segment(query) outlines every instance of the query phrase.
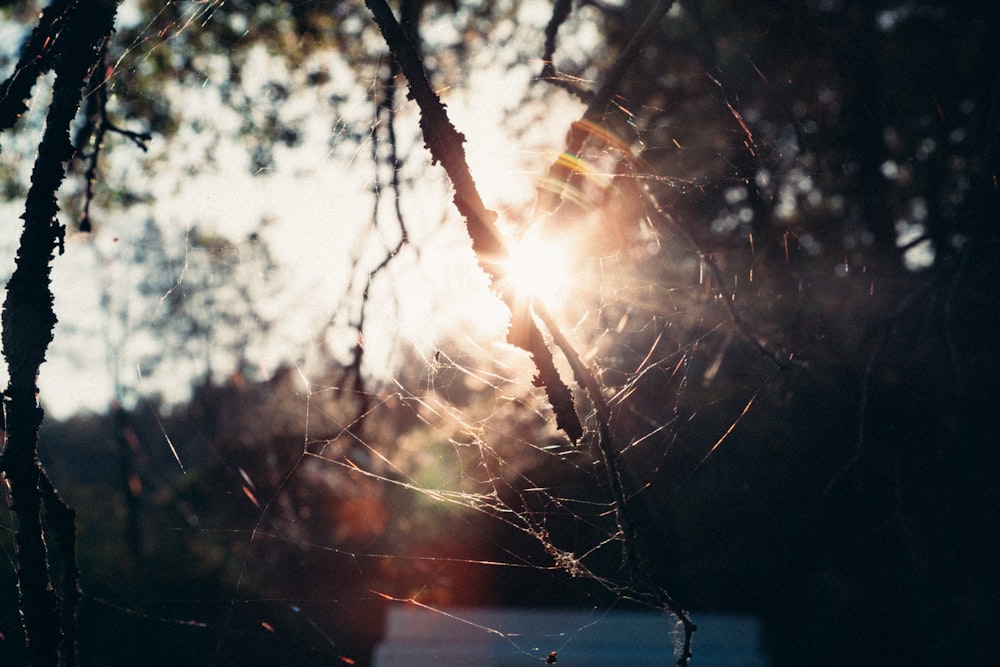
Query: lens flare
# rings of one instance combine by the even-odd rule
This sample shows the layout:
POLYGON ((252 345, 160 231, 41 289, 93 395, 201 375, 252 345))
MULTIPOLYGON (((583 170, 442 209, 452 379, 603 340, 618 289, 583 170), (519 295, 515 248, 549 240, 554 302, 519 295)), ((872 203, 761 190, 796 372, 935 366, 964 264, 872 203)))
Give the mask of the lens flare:
POLYGON ((545 234, 530 231, 508 243, 509 256, 504 264, 503 281, 516 297, 530 301, 539 301, 550 309, 556 309, 569 291, 572 260, 572 250, 569 245, 545 234))

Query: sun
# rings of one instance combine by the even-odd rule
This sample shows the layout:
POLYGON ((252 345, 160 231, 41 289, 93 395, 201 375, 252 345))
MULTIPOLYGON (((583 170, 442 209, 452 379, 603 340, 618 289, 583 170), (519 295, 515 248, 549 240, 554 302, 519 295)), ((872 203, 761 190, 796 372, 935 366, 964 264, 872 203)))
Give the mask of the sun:
POLYGON ((565 300, 571 290, 571 278, 573 259, 573 251, 569 243, 550 234, 531 229, 508 242, 508 258, 502 264, 502 286, 519 299, 530 302, 539 302, 551 310, 556 310, 565 300))

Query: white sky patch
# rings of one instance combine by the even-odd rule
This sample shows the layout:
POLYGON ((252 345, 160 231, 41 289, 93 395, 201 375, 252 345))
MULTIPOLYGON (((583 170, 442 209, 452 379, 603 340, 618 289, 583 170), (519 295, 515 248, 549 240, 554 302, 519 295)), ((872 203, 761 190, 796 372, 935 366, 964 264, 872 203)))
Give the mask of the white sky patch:
POLYGON ((514 72, 498 72, 497 76, 474 91, 468 91, 448 98, 449 111, 453 122, 466 137, 466 158, 486 205, 495 207, 500 203, 519 203, 531 200, 534 195, 534 175, 526 172, 521 140, 512 136, 502 123, 510 111, 511 99, 518 100, 518 95, 529 82, 524 69, 514 72))
MULTIPOLYGON (((112 397, 115 372, 123 383, 171 402, 185 399, 192 378, 181 371, 145 374, 140 387, 130 350, 116 350, 101 313, 100 286, 104 280, 126 309, 137 279, 136 268, 99 267, 86 247, 104 234, 104 262, 115 262, 148 216, 163 230, 165 243, 184 244, 191 233, 224 235, 235 243, 260 230, 284 277, 275 294, 257 306, 276 328, 254 353, 263 368, 301 360, 326 325, 349 326, 356 313, 342 311, 353 260, 373 267, 395 243, 398 226, 392 218, 394 206, 384 181, 379 229, 372 231, 373 167, 368 143, 344 151, 348 144, 337 133, 351 129, 367 134, 375 111, 368 96, 372 84, 333 56, 317 54, 310 66, 324 63, 343 102, 333 110, 322 92, 295 84, 302 72, 289 72, 285 64, 262 49, 249 52, 240 85, 252 99, 275 80, 293 92, 277 109, 284 119, 298 120, 302 140, 292 147, 274 146, 275 167, 262 176, 250 174, 247 138, 239 134, 241 115, 223 105, 214 85, 191 88, 175 83, 164 94, 178 115, 179 131, 168 142, 154 136, 148 156, 119 138, 104 156, 107 177, 97 188, 128 188, 153 195, 153 202, 107 212, 95 209, 100 228, 94 237, 70 237, 66 254, 55 258, 53 278, 59 326, 39 380, 42 400, 51 415, 63 418, 79 410, 103 411, 112 397), (232 137, 216 143, 212 132, 232 137)), ((474 260, 465 228, 453 209, 450 184, 440 166, 431 166, 422 139, 416 137, 417 108, 401 94, 397 118, 400 151, 405 157, 404 174, 420 185, 404 192, 403 210, 411 242, 376 280, 366 314, 365 359, 367 371, 384 377, 391 373, 395 351, 402 342, 426 353, 444 336, 453 340, 471 336, 503 340, 507 313, 474 260)), ((534 123, 519 137, 505 124, 531 94, 538 63, 532 60, 522 67, 477 61, 465 82, 442 93, 452 121, 466 136, 467 158, 487 206, 496 209, 532 203, 536 183, 559 151, 567 129, 582 111, 580 104, 554 88, 547 92, 546 123, 534 123)), ((169 327, 161 312, 152 321, 136 321, 138 307, 127 322, 112 325, 144 329, 144 335, 131 343, 133 354, 156 341, 158 328, 169 327)), ((549 17, 548 3, 525 5, 520 12, 540 31, 549 17)), ((227 75, 228 60, 219 57, 201 63, 211 82, 227 75)), ((127 1, 120 20, 133 20, 127 1)), ((517 25, 518 35, 542 36, 517 25)))

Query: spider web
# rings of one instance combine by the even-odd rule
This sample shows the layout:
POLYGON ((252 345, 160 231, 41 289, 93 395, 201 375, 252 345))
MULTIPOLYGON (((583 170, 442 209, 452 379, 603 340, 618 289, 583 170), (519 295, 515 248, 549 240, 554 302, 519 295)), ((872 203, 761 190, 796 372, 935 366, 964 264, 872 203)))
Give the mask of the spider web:
MULTIPOLYGON (((448 185, 423 152, 415 111, 401 90, 387 89, 388 58, 381 55, 349 68, 322 50, 297 68, 241 45, 270 26, 241 22, 222 2, 171 3, 153 18, 123 9, 131 40, 116 56, 111 83, 127 98, 133 76, 155 61, 182 57, 188 36, 224 20, 239 37, 240 85, 224 94, 225 54, 196 61, 191 77, 162 95, 187 109, 170 138, 143 163, 150 183, 127 210, 111 199, 94 206, 110 220, 95 236, 149 250, 179 242, 182 252, 163 252, 164 279, 149 286, 154 310, 125 299, 112 308, 124 328, 148 333, 115 363, 139 368, 130 401, 138 414, 194 366, 206 377, 189 401, 146 433, 143 478, 163 499, 150 504, 148 522, 172 533, 146 539, 165 549, 190 549, 225 581, 225 599, 198 599, 195 587, 182 596, 135 602, 112 592, 85 591, 91 600, 149 623, 193 628, 213 636, 213 662, 228 665, 234 646, 260 634, 347 662, 362 660, 387 605, 412 605, 456 616, 455 605, 581 606, 599 611, 639 606, 664 611, 651 591, 672 591, 669 554, 656 563, 655 551, 669 546, 671 502, 684 507, 714 459, 725 453, 756 400, 770 391, 783 356, 734 303, 741 273, 711 253, 676 221, 665 198, 707 188, 725 193, 713 228, 739 242, 741 255, 753 246, 743 216, 747 178, 715 173, 691 176, 651 166, 650 156, 679 144, 643 126, 643 118, 665 110, 618 100, 617 120, 585 125, 585 146, 568 159, 573 175, 562 195, 573 205, 572 235, 580 237, 574 291, 552 315, 560 334, 595 375, 608 408, 615 455, 636 534, 624 534, 598 442, 597 407, 577 377, 572 387, 586 434, 575 444, 557 429, 545 393, 531 384, 534 370, 527 354, 505 342, 506 312, 487 285, 449 203, 448 185), (337 200, 300 210, 280 185, 261 184, 275 200, 273 206, 242 212, 223 191, 215 202, 205 193, 236 177, 225 163, 229 143, 205 129, 213 122, 226 129, 250 123, 251 179, 276 179, 296 169, 313 188, 343 172, 356 181, 368 215, 350 223, 336 221, 337 200), (289 214, 342 227, 308 246, 328 268, 325 278, 292 273, 280 286, 232 296, 213 292, 221 282, 260 279, 256 254, 222 239, 243 235, 266 217, 262 238, 277 245, 297 228, 276 217, 289 214), (203 336, 207 367, 161 359, 154 374, 144 348, 177 323, 170 318, 198 308, 186 330, 192 341, 214 325, 222 332, 203 336), (144 216, 156 216, 163 237, 137 239, 126 230, 144 216), (215 183, 172 201, 160 193, 190 178, 215 183), (317 143, 327 166, 306 168, 293 155, 317 143), (640 551, 644 582, 623 566, 623 547, 640 551), (241 300, 261 310, 228 321, 217 315, 241 300), (249 319, 262 336, 227 344, 249 319), (188 172, 157 174, 169 158, 187 165, 188 172), (361 81, 354 89, 334 90, 346 74, 361 81)), ((561 139, 582 108, 564 88, 596 88, 585 76, 556 74, 557 86, 533 80, 536 54, 511 33, 460 75, 438 83, 460 118, 496 112, 492 98, 478 111, 475 64, 503 57, 521 67, 502 93, 519 100, 502 111, 507 128, 467 130, 469 149, 502 131, 519 146, 515 175, 546 191, 546 172, 562 151, 561 139)), ((570 18, 562 47, 568 71, 589 53, 587 8, 570 18)), ((427 54, 441 61, 456 57, 444 49, 467 15, 439 17, 427 25, 427 54)), ((106 155, 106 177, 134 182, 136 156, 119 146, 106 155)), ((496 203, 512 231, 529 223, 533 201, 521 191, 517 199, 496 203)), ((535 659, 572 646, 572 636, 543 647, 520 643, 501 628, 487 628, 535 659)), ((714 103, 745 134, 748 153, 760 150, 747 122, 724 92, 714 103)), ((549 18, 522 10, 516 32, 537 37, 549 18)), ((568 356, 557 351, 558 369, 568 383, 575 378, 568 356)), ((120 348, 133 339, 120 332, 110 342, 120 348)), ((513 32, 510 21, 498 21, 492 30, 513 32)), ((359 12, 344 9, 343 21, 358 20, 359 12)))

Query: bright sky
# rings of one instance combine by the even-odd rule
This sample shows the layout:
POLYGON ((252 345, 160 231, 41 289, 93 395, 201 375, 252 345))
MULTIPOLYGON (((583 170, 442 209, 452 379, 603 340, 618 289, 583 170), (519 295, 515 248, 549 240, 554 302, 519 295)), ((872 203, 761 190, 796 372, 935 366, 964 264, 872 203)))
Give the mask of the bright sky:
MULTIPOLYGON (((79 409, 104 411, 112 395, 113 375, 100 301, 100 280, 125 305, 138 278, 134 268, 109 266, 123 253, 146 217, 153 217, 176 242, 195 227, 239 240, 266 218, 274 220, 263 235, 287 277, 278 296, 267 305, 280 315, 276 335, 254 354, 263 368, 272 369, 280 362, 298 362, 319 329, 335 316, 349 277, 351 253, 362 249, 369 262, 377 261, 394 242, 392 224, 384 224, 382 243, 370 236, 372 167, 368 145, 352 153, 330 145, 332 119, 328 106, 318 110, 309 90, 290 98, 288 112, 306 118, 303 141, 296 147, 276 151, 276 170, 262 177, 249 174, 246 146, 240 139, 219 145, 214 151, 215 169, 192 179, 180 175, 178 163, 199 161, 207 138, 191 129, 196 117, 227 126, 236 122, 208 88, 170 91, 171 100, 187 114, 175 139, 168 144, 154 137, 148 157, 123 144, 109 155, 109 178, 128 184, 142 183, 157 201, 115 212, 96 236, 70 235, 66 254, 55 259, 53 279, 59 325, 39 380, 44 405, 52 416, 64 417, 79 409), (154 161, 161 156, 170 160, 151 177, 137 173, 139 159, 154 161)), ((427 153, 417 149, 407 167, 420 185, 404 202, 404 215, 414 244, 390 265, 389 278, 374 287, 365 334, 366 358, 372 369, 388 370, 401 332, 425 353, 444 334, 503 341, 505 311, 487 289, 485 276, 476 268, 465 232, 452 209, 443 170, 429 166, 427 153)), ((502 125, 506 114, 528 92, 536 62, 525 68, 474 67, 466 89, 455 87, 442 93, 455 125, 466 135, 468 159, 488 207, 532 201, 536 179, 557 155, 568 124, 580 114, 580 106, 555 90, 549 103, 546 127, 515 140, 502 125)), ((141 377, 134 360, 125 356, 117 364, 123 383, 149 395, 162 394, 168 401, 184 399, 190 380, 177 372, 141 377)), ((366 94, 371 82, 360 81, 345 113, 370 120, 373 110, 366 94)), ((268 76, 281 76, 281 65, 261 55, 245 82, 250 91, 268 76)), ((540 39, 549 8, 540 2, 538 15, 524 15, 518 29, 530 29, 540 39)), ((398 135, 405 138, 416 124, 415 106, 409 101, 400 110, 398 135)), ((132 306, 131 325, 155 331, 164 321, 138 321, 132 306)), ((20 214, 19 201, 4 206, 9 218, 20 214)), ((4 238, 4 247, 12 248, 16 238, 4 238)), ((383 213, 393 208, 386 200, 383 213)))

